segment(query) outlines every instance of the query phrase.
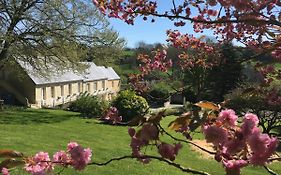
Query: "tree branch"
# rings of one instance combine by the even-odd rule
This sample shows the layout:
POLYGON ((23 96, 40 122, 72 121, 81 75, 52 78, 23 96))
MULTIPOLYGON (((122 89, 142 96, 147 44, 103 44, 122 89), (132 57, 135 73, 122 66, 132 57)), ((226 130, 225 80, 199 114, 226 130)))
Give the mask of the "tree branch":
POLYGON ((269 174, 274 175, 278 175, 278 174, 266 166, 263 166, 267 171, 269 174))
POLYGON ((193 145, 194 146, 195 146, 201 150, 208 153, 212 155, 215 155, 216 153, 217 152, 210 151, 196 144, 191 141, 180 139, 173 136, 169 133, 159 124, 160 125, 158 125, 161 130, 166 134, 173 139, 177 141, 182 142, 193 145))
POLYGON ((154 156, 150 155, 147 155, 139 157, 131 156, 125 156, 121 157, 113 158, 103 163, 92 162, 87 165, 89 165, 104 166, 109 164, 113 162, 113 161, 117 161, 125 159, 155 159, 159 161, 164 162, 169 165, 174 167, 184 172, 189 173, 203 175, 210 175, 209 173, 202 171, 197 170, 190 168, 186 168, 177 163, 171 161, 163 158, 161 157, 154 156))

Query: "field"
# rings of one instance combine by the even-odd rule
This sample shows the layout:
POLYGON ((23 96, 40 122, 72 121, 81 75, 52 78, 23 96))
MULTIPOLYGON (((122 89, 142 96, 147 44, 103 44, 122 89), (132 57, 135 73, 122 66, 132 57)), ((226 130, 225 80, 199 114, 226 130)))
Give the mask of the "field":
MULTIPOLYGON (((27 155, 32 155, 40 151, 47 151, 51 154, 58 150, 65 149, 66 145, 69 141, 76 141, 85 147, 90 147, 93 151, 93 155, 92 160, 96 162, 104 162, 114 157, 119 157, 125 155, 130 155, 130 150, 129 143, 130 139, 127 133, 127 127, 121 126, 115 126, 105 125, 94 119, 83 119, 76 113, 58 110, 48 110, 16 109, 10 110, 8 109, 0 112, 0 149, 14 149, 22 152, 27 155)), ((182 175, 186 174, 175 168, 169 166, 161 162, 154 160, 149 165, 144 165, 134 160, 124 160, 113 162, 106 166, 96 167, 98 166, 89 166, 83 171, 78 173, 69 168, 64 170, 62 174, 73 175, 81 174, 86 175, 122 175, 126 174, 133 175, 164 175, 168 174, 177 175, 182 175)), ((184 166, 205 171, 215 175, 223 175, 224 171, 221 165, 215 161, 202 158, 198 153, 191 151, 188 145, 184 146, 176 160, 176 162, 180 163, 184 166)), ((267 174, 263 168, 255 167, 243 168, 243 174, 262 175, 267 174)), ((274 163, 269 167, 277 173, 281 174, 281 168, 280 163, 274 163)), ((163 126, 167 126, 168 122, 174 117, 168 117, 162 122, 163 126)), ((20 169, 15 169, 11 174, 26 174, 20 169)), ((146 151, 151 152, 151 150, 146 151)))

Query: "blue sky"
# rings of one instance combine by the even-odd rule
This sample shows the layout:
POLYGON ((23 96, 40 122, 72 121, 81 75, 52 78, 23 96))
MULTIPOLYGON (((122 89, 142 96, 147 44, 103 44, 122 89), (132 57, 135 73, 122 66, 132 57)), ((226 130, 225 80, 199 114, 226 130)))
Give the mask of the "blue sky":
MULTIPOLYGON (((202 35, 211 36, 212 36, 212 32, 208 31, 204 32, 203 34, 199 33, 199 34, 193 32, 192 24, 188 23, 187 24, 187 25, 183 27, 174 27, 173 22, 167 19, 161 18, 154 18, 157 20, 153 23, 151 23, 150 20, 144 21, 140 18, 136 20, 134 25, 129 25, 122 21, 118 19, 116 19, 110 18, 109 20, 114 29, 118 32, 119 32, 120 36, 126 39, 128 48, 129 47, 135 47, 136 45, 139 41, 143 41, 149 44, 152 44, 158 42, 162 43, 166 43, 167 36, 166 35, 166 31, 169 29, 176 29, 184 33, 194 34, 198 37, 202 35)), ((165 0, 166 4, 161 0, 162 4, 161 5, 160 0, 158 0, 158 3, 160 11, 162 11, 170 8, 171 7, 171 3, 166 3, 168 2, 173 2, 170 0, 165 0)), ((179 1, 181 0, 176 0, 179 1)))

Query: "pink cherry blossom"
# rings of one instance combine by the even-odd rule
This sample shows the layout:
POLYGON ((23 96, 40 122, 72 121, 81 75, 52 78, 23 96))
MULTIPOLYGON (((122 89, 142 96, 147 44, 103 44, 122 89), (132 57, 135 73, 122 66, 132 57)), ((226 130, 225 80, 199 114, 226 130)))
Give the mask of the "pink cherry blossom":
POLYGON ((249 137, 249 144, 252 152, 252 156, 250 158, 250 162, 255 165, 263 165, 267 162, 269 157, 273 154, 276 149, 278 145, 278 139, 276 138, 270 138, 267 134, 263 134, 258 130, 256 129, 249 137))
POLYGON ((238 117, 232 109, 225 109, 227 110, 222 110, 219 114, 219 116, 217 120, 221 122, 225 125, 232 127, 233 127, 237 125, 237 121, 238 117))
POLYGON ((145 123, 140 131, 140 137, 141 139, 149 141, 150 140, 154 140, 158 139, 159 131, 157 127, 153 124, 149 123, 146 124, 145 123))
POLYGON ((53 168, 52 163, 51 165, 50 159, 48 153, 44 152, 39 152, 33 157, 29 158, 26 164, 25 165, 25 170, 30 173, 36 175, 42 175, 46 173, 47 172, 51 171, 53 168))
POLYGON ((10 175, 8 169, 4 167, 4 169, 3 167, 1 171, 2 175, 10 175))
POLYGON ((205 138, 208 143, 212 143, 217 146, 220 144, 224 144, 222 143, 226 142, 227 138, 227 134, 226 130, 217 126, 213 125, 206 125, 204 126, 203 127, 203 133, 205 134, 205 138))
POLYGON ((258 117, 254 114, 250 113, 247 113, 244 118, 243 121, 243 123, 241 127, 242 132, 245 137, 249 136, 253 131, 256 126, 257 128, 257 126, 259 122, 259 121, 258 117))
POLYGON ((53 156, 53 162, 57 163, 64 166, 68 165, 70 161, 70 158, 68 154, 64 151, 58 151, 60 152, 56 152, 53 156))
POLYGON ((78 146, 78 143, 76 142, 71 142, 69 143, 68 143, 67 147, 67 151, 70 151, 74 148, 78 146))
POLYGON ((90 161, 91 159, 92 154, 90 149, 89 148, 85 149, 79 145, 75 147, 69 151, 70 153, 72 164, 73 167, 77 170, 83 170, 90 161))
POLYGON ((248 162, 244 160, 226 160, 222 162, 224 163, 223 164, 226 170, 227 174, 228 175, 240 175, 240 169, 248 165, 248 162))
POLYGON ((174 161, 176 156, 177 155, 179 150, 182 146, 181 144, 177 144, 173 145, 165 143, 163 143, 158 146, 158 151, 160 155, 164 158, 168 159, 172 161, 174 161))

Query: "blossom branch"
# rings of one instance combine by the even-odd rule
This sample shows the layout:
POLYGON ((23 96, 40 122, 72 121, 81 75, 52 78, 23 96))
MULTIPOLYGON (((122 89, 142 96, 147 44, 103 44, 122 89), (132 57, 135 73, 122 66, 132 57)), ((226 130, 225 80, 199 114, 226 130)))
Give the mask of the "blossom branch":
POLYGON ((107 165, 113 162, 113 161, 117 161, 125 159, 154 159, 159 161, 164 162, 167 164, 179 169, 184 172, 189 173, 201 175, 210 175, 209 173, 202 171, 197 170, 190 168, 186 168, 179 164, 171 161, 167 159, 163 159, 165 158, 150 155, 147 155, 138 157, 134 156, 125 156, 114 158, 111 159, 103 163, 92 162, 87 165, 92 165, 103 166, 107 165))
POLYGON ((216 153, 217 152, 210 151, 198 145, 191 141, 186 140, 177 138, 173 136, 169 133, 160 125, 158 125, 161 130, 167 135, 173 139, 177 141, 182 142, 193 145, 194 146, 195 146, 203 151, 208 153, 212 155, 215 155, 216 153))
POLYGON ((274 175, 278 175, 278 174, 266 166, 263 167, 267 170, 267 171, 269 174, 274 175))
POLYGON ((253 24, 254 23, 259 24, 257 23, 271 24, 276 25, 281 27, 281 23, 279 21, 273 20, 266 20, 250 18, 248 19, 225 19, 209 20, 205 20, 195 19, 190 17, 178 15, 160 14, 159 13, 145 12, 140 12, 134 11, 136 12, 130 12, 126 11, 125 13, 130 14, 149 15, 161 18, 178 19, 187 20, 191 22, 207 24, 217 24, 236 23, 249 23, 253 24))

